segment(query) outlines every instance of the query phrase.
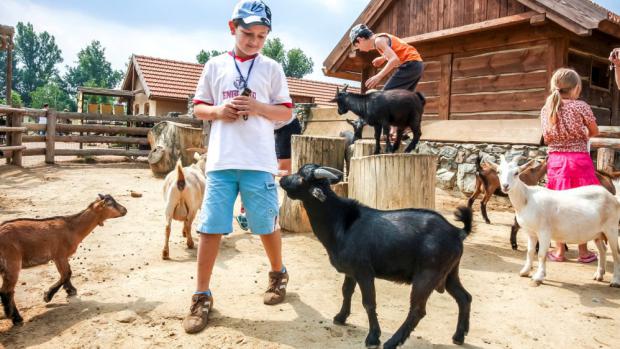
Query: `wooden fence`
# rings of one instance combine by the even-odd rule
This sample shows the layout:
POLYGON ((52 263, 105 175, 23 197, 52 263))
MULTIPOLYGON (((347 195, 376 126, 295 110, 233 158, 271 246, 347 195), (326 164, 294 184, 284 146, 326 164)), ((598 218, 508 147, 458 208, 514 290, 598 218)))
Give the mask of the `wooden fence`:
POLYGON ((144 125, 167 121, 189 124, 196 127, 202 127, 202 121, 188 117, 159 117, 126 115, 122 116, 117 115, 65 112, 60 112, 53 110, 22 108, 14 108, 0 104, 0 115, 6 115, 7 122, 5 126, 0 126, 0 133, 6 133, 6 145, 0 144, 0 158, 6 158, 8 164, 22 166, 22 157, 26 156, 45 155, 45 162, 52 165, 55 161, 55 156, 88 156, 107 155, 130 156, 148 156, 149 150, 129 149, 130 145, 149 145, 146 136, 150 128, 144 125), (56 142, 106 144, 120 144, 125 145, 125 149, 111 148, 83 149, 56 149, 56 142), (47 124, 24 123, 24 117, 47 117, 47 124), (29 148, 23 143, 35 143, 44 142, 42 146, 29 148), (61 121, 71 120, 70 124, 61 121), (79 123, 73 123, 77 119, 79 123))

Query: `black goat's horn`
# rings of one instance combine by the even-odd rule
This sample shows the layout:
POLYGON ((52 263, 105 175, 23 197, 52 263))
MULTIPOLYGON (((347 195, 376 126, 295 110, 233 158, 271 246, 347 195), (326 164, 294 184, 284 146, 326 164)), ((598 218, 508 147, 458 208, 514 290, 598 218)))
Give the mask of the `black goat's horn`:
POLYGON ((348 84, 344 84, 342 92, 346 92, 348 87, 350 86, 348 84))
POLYGON ((340 179, 340 177, 325 168, 319 168, 313 171, 313 175, 315 179, 323 179, 336 180, 340 179))

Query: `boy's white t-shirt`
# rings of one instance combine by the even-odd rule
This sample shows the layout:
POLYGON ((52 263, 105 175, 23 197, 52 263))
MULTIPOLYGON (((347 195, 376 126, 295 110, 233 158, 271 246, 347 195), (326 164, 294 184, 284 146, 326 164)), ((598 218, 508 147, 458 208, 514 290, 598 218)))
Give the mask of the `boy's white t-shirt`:
MULTIPOLYGON (((251 170, 263 171, 278 174, 278 168, 275 150, 274 131, 274 122, 262 116, 249 116, 247 120, 240 118, 234 122, 225 122, 217 119, 212 122, 209 140, 206 168, 207 172, 230 169, 251 170)), ((194 98, 194 104, 204 103, 211 105, 222 105, 240 94, 243 87, 239 74, 235 66, 235 59, 231 52, 210 59, 205 65, 194 98)), ((260 102, 275 105, 281 104, 292 108, 286 77, 280 64, 269 58, 259 54, 254 59, 242 60, 236 57, 236 62, 243 76, 247 77, 248 71, 253 61, 255 61, 248 80, 248 86, 253 92, 253 97, 260 102)))

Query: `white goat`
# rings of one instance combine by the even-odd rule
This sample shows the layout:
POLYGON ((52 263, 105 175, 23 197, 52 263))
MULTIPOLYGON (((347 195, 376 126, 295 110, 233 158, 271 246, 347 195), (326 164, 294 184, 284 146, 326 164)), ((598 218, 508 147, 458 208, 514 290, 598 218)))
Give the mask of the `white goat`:
POLYGON ((599 253, 598 266, 594 276, 595 280, 602 281, 605 272, 606 254, 606 248, 601 238, 607 237, 614 261, 614 272, 610 287, 620 287, 620 266, 618 240, 618 223, 620 219, 620 200, 611 194, 602 186, 595 185, 560 191, 556 191, 537 186, 527 186, 519 178, 519 167, 515 161, 507 162, 502 155, 500 165, 489 164, 497 169, 502 191, 507 193, 516 212, 516 218, 519 225, 528 233, 528 250, 525 264, 520 272, 521 276, 527 277, 531 270, 537 241, 539 242, 538 261, 538 268, 531 278, 538 284, 542 283, 546 274, 545 262, 547 253, 551 240, 579 244, 594 240, 599 253))
POLYGON ((162 253, 162 259, 169 259, 169 240, 172 220, 180 221, 184 222, 183 235, 186 239, 187 245, 190 249, 194 247, 194 243, 191 234, 191 227, 198 210, 200 209, 205 189, 205 171, 206 153, 203 149, 203 154, 194 153, 194 159, 198 162, 186 167, 182 167, 180 159, 177 163, 176 170, 172 171, 165 177, 163 191, 164 191, 166 227, 165 244, 162 253))

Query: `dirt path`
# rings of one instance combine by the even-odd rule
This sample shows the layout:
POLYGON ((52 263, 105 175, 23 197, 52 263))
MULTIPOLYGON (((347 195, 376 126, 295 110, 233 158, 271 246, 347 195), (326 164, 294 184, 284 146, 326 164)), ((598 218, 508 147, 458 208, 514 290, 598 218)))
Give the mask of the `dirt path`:
MULTIPOLYGON (((0 221, 18 217, 43 217, 76 213, 86 207, 99 193, 112 195, 129 210, 126 217, 109 221, 85 239, 72 261, 73 283, 78 289, 78 297, 68 298, 61 290, 48 305, 42 301, 43 292, 58 278, 53 264, 22 271, 16 294, 16 301, 25 319, 24 326, 12 328, 9 320, 0 315, 0 347, 13 348, 199 348, 361 348, 368 328, 358 289, 354 295, 352 313, 347 326, 334 326, 331 320, 340 308, 342 277, 330 266, 324 249, 311 234, 284 235, 285 262, 291 276, 287 303, 269 308, 262 304, 262 293, 266 285, 268 266, 259 239, 238 231, 224 239, 212 281, 216 307, 207 330, 196 336, 185 335, 180 321, 188 309, 189 299, 194 288, 195 250, 185 249, 179 223, 174 226, 169 262, 160 259, 164 233, 161 179, 153 178, 147 165, 138 163, 101 163, 95 164, 63 163, 58 166, 36 166, 23 169, 0 165, 0 221), (129 190, 141 192, 142 198, 130 198, 129 190)), ((548 282, 536 288, 528 280, 517 275, 524 258, 524 250, 512 251, 508 242, 508 232, 512 216, 505 201, 490 206, 490 217, 495 225, 484 225, 476 209, 474 235, 467 240, 461 271, 463 284, 473 296, 471 327, 465 348, 543 348, 548 346, 578 348, 617 348, 620 341, 619 320, 620 290, 608 288, 610 274, 605 274, 605 284, 590 280, 596 266, 575 263, 575 248, 569 253, 570 263, 548 263, 548 282)), ((434 293, 429 302, 426 315, 403 348, 452 348, 451 340, 456 324, 457 305, 449 295, 434 293)), ((378 311, 384 343, 405 319, 410 287, 377 281, 378 311)), ((438 192, 439 209, 451 218, 451 211, 466 200, 438 192)), ((524 238, 520 235, 519 244, 525 246, 524 238)))

